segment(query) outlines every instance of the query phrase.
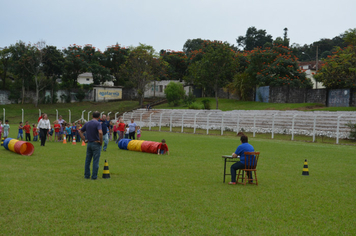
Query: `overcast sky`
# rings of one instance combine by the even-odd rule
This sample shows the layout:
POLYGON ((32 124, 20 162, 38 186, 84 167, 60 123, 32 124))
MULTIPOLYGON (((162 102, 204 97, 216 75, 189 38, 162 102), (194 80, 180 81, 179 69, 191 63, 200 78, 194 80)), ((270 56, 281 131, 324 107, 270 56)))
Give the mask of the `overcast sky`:
POLYGON ((340 0, 336 1, 326 0, 248 0, 242 1, 236 0, 104 0, 0 0, 0 47, 10 46, 20 40, 33 43, 43 40, 49 45, 53 45, 61 49, 72 44, 82 45, 90 44, 104 51, 106 47, 118 43, 124 46, 136 46, 141 43, 153 46, 155 50, 168 49, 180 51, 187 39, 200 38, 204 39, 225 41, 236 45, 236 38, 245 34, 248 27, 254 26, 258 29, 264 29, 275 38, 283 36, 283 30, 286 26, 291 43, 309 44, 322 38, 332 38, 351 28, 356 28, 356 0, 340 0))

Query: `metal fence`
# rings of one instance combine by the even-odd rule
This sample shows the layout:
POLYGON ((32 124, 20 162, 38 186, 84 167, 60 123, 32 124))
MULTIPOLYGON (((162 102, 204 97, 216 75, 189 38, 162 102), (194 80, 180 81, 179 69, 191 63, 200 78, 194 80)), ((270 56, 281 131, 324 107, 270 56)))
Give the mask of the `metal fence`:
POLYGON ((322 136, 336 139, 336 143, 339 143, 339 138, 349 138, 350 128, 346 125, 349 123, 356 123, 356 112, 337 112, 319 111, 309 112, 301 111, 251 110, 252 111, 241 110, 229 111, 225 112, 218 110, 168 110, 164 109, 160 110, 151 110, 139 109, 132 112, 123 114, 124 120, 132 119, 142 127, 148 127, 150 131, 154 127, 158 127, 160 132, 162 127, 168 127, 171 132, 173 127, 179 127, 182 133, 185 128, 192 128, 195 134, 197 129, 204 129, 208 135, 210 130, 219 130, 222 136, 225 131, 242 132, 252 132, 254 137, 256 133, 270 133, 272 139, 275 134, 287 134, 292 136, 291 140, 294 140, 294 135, 303 135, 313 137, 313 143, 316 136, 322 136))

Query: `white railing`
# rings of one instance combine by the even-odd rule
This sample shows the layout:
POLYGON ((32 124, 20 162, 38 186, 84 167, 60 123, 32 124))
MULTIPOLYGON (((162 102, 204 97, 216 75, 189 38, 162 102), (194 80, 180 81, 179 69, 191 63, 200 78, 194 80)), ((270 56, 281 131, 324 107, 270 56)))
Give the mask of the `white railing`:
POLYGON ((160 132, 162 127, 167 127, 171 132, 173 127, 180 128, 180 132, 184 132, 184 128, 192 128, 195 134, 197 129, 204 129, 208 135, 210 130, 219 130, 222 136, 224 131, 243 132, 252 132, 254 137, 256 133, 270 133, 272 139, 277 134, 287 134, 292 136, 291 140, 294 140, 294 135, 303 135, 313 137, 313 143, 316 136, 323 136, 332 138, 336 138, 336 143, 339 143, 339 138, 349 138, 350 128, 345 125, 349 122, 356 123, 356 112, 339 112, 317 111, 311 112, 299 111, 253 110, 249 111, 241 110, 229 111, 223 112, 219 110, 171 110, 167 109, 146 111, 145 109, 139 109, 125 114, 125 122, 129 122, 127 117, 134 118, 136 123, 142 127, 149 127, 149 131, 154 127, 159 127, 160 132))

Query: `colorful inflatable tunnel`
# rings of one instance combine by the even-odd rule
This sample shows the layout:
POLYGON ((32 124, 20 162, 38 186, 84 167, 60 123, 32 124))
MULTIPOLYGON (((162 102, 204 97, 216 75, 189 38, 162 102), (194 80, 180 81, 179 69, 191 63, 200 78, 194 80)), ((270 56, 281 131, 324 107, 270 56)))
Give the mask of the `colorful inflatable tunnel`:
POLYGON ((120 149, 127 150, 143 152, 152 153, 157 154, 158 150, 158 146, 161 144, 158 142, 149 141, 137 140, 125 139, 121 139, 118 144, 118 146, 120 149))
POLYGON ((4 140, 4 148, 10 151, 23 155, 31 156, 32 155, 34 151, 34 147, 31 143, 24 141, 20 141, 16 139, 8 138, 4 140))

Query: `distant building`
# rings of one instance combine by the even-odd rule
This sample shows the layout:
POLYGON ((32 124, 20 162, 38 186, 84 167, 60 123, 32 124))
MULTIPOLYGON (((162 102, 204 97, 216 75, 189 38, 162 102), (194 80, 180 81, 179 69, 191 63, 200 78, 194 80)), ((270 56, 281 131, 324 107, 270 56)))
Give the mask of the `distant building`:
MULTIPOLYGON (((310 79, 313 84, 313 89, 319 89, 324 88, 326 87, 322 84, 324 83, 318 82, 316 81, 313 75, 316 73, 316 61, 310 61, 308 62, 299 62, 299 68, 305 71, 306 75, 306 77, 310 79)), ((322 66, 322 62, 320 60, 318 63, 318 68, 319 70, 322 66)))
POLYGON ((77 82, 80 84, 90 84, 94 83, 92 73, 88 72, 80 74, 79 75, 77 79, 77 82))
POLYGON ((184 84, 183 82, 179 82, 179 80, 162 80, 160 81, 156 81, 148 83, 146 87, 146 91, 144 92, 144 96, 145 98, 150 97, 165 97, 165 95, 164 91, 169 83, 172 82, 183 84, 186 95, 187 94, 192 91, 192 87, 190 86, 184 86, 184 84))

